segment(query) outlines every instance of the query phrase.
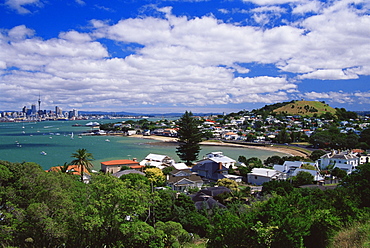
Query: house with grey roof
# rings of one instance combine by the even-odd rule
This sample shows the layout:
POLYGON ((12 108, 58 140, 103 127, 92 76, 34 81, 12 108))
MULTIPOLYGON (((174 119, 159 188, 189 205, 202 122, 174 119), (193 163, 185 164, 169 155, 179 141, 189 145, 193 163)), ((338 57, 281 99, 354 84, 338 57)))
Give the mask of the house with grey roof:
POLYGON ((201 188, 203 184, 203 181, 201 177, 197 175, 192 173, 190 169, 180 170, 176 170, 176 169, 172 171, 171 171, 169 175, 167 177, 167 186, 171 187, 172 190, 181 191, 186 191, 190 188, 201 188))
POLYGON ((221 162, 218 163, 214 161, 209 159, 205 159, 205 160, 200 161, 195 165, 192 167, 191 171, 197 173, 203 180, 208 181, 217 181, 217 180, 225 178, 225 175, 229 174, 228 173, 228 168, 224 167, 221 162))
POLYGON ((286 173, 281 172, 273 169, 261 168, 253 168, 251 172, 247 174, 247 180, 249 184, 260 185, 261 185, 266 182, 269 182, 275 180, 286 180, 286 173))
POLYGON ((326 169, 329 167, 336 168, 336 167, 341 169, 347 172, 347 174, 350 174, 358 166, 360 161, 358 155, 357 157, 357 153, 354 153, 346 151, 342 152, 333 151, 330 153, 328 153, 324 155, 318 160, 318 164, 321 170, 322 169, 326 169))
POLYGON ((124 175, 130 174, 134 173, 132 174, 139 174, 143 176, 145 176, 145 173, 142 172, 137 170, 131 169, 129 169, 127 170, 118 171, 118 172, 112 174, 112 176, 114 176, 118 178, 119 178, 124 175))
POLYGON ((149 153, 140 163, 140 165, 145 166, 154 166, 160 169, 162 169, 175 163, 175 161, 170 157, 166 155, 156 154, 149 153))
POLYGON ((222 204, 213 198, 216 196, 223 193, 229 193, 232 191, 231 190, 223 186, 218 186, 216 187, 211 187, 205 188, 201 190, 194 195, 191 196, 192 199, 195 204, 195 205, 198 210, 205 209, 211 209, 216 207, 221 208, 226 208, 226 206, 222 204))
POLYGON ((204 160, 208 159, 213 161, 217 163, 222 163, 223 166, 227 168, 229 168, 231 165, 234 169, 235 167, 235 163, 237 162, 233 159, 229 157, 224 155, 223 152, 211 152, 205 155, 204 160))

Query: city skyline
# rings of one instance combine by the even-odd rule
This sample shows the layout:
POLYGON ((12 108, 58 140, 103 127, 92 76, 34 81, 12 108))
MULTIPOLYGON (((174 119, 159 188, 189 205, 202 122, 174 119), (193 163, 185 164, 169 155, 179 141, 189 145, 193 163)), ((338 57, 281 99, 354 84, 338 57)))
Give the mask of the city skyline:
POLYGON ((215 113, 257 109, 269 104, 301 99, 326 102, 331 106, 354 111, 370 111, 370 2, 363 0, 310 1, 306 0, 258 0, 212 1, 201 0, 167 1, 134 1, 116 0, 107 2, 82 0, 50 2, 39 0, 20 1, 8 0, 0 6, 0 110, 19 110, 25 105, 35 104, 43 109, 53 109, 54 105, 68 110, 147 113, 179 113, 187 110, 199 113, 215 113))

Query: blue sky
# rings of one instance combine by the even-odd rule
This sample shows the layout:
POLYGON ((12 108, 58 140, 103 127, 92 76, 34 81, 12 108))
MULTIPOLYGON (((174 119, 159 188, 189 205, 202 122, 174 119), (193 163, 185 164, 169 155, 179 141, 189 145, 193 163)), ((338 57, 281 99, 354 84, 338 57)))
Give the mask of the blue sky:
POLYGON ((58 106, 65 110, 77 109, 82 110, 120 111, 144 113, 162 113, 191 111, 196 112, 237 112, 244 109, 251 110, 273 103, 300 99, 324 101, 333 107, 343 107, 349 110, 370 110, 370 3, 366 0, 337 0, 327 1, 305 0, 237 0, 205 1, 199 0, 153 1, 117 0, 108 1, 58 0, 51 1, 35 0, 4 0, 0 5, 0 110, 17 110, 36 103, 40 93, 43 109, 53 109, 58 106))

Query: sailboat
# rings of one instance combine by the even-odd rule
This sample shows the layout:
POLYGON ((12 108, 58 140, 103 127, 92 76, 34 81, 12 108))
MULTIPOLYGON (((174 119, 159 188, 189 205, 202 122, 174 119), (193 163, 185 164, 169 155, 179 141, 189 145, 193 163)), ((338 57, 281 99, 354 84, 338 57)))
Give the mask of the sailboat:
POLYGON ((71 135, 71 139, 74 139, 74 135, 72 131, 71 135))

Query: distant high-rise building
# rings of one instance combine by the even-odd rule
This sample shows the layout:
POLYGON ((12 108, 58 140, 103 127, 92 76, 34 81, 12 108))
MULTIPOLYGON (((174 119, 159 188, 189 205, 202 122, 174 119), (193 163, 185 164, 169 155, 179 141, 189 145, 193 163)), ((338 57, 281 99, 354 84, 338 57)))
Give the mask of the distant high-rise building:
POLYGON ((73 111, 69 111, 68 119, 69 117, 70 119, 76 117, 78 117, 78 111, 75 109, 71 110, 73 111))
POLYGON ((37 109, 36 111, 36 106, 37 105, 33 104, 31 106, 31 115, 36 115, 37 109))
POLYGON ((62 109, 57 106, 55 108, 55 112, 56 116, 62 116, 62 109))

